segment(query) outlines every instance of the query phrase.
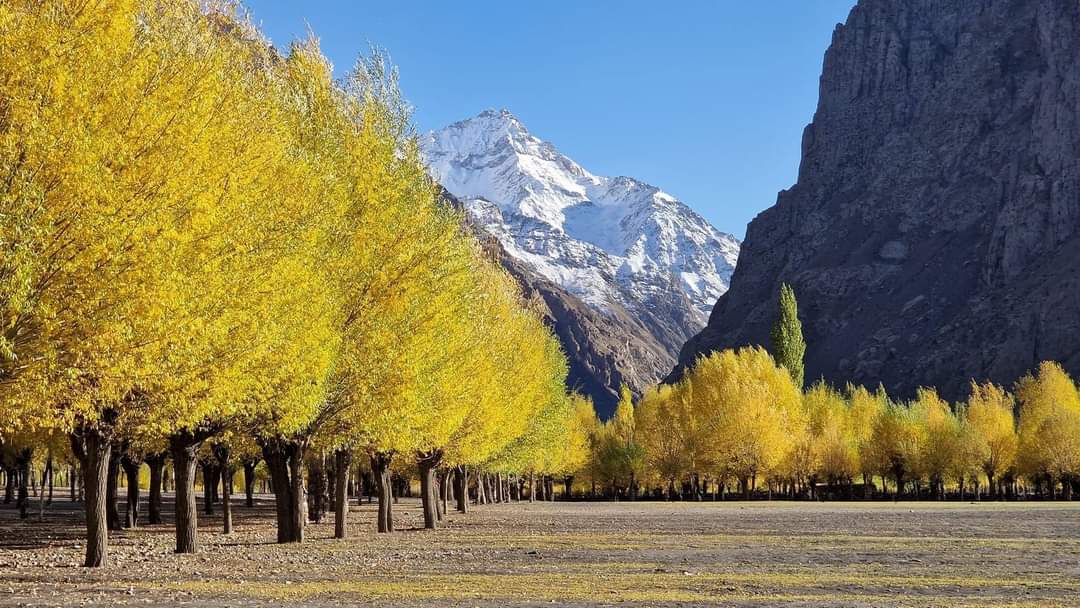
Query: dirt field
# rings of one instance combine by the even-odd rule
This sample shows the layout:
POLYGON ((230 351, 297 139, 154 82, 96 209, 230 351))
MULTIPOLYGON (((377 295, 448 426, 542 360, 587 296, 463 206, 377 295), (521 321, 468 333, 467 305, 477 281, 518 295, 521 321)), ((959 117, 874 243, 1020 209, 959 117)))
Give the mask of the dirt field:
POLYGON ((309 542, 290 546, 275 546, 270 502, 264 498, 255 509, 236 508, 237 533, 221 536, 219 517, 201 518, 201 554, 178 556, 171 553, 172 529, 166 525, 115 534, 110 550, 111 566, 94 572, 82 568, 81 524, 62 500, 50 510, 47 525, 18 522, 11 507, 0 508, 0 606, 130 605, 135 606, 324 606, 339 605, 420 606, 631 605, 664 606, 1080 606, 1080 503, 617 503, 548 503, 485 506, 467 515, 452 514, 445 528, 434 533, 413 529, 421 516, 414 501, 402 501, 396 514, 399 531, 389 537, 373 534, 373 507, 353 507, 352 540, 332 541, 332 523, 309 527, 309 542))

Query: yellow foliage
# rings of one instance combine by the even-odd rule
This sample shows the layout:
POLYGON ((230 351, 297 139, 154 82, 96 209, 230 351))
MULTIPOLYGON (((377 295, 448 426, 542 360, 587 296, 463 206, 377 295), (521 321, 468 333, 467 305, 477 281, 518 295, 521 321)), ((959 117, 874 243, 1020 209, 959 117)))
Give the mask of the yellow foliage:
POLYGON ((1020 405, 1019 428, 1019 454, 1017 464, 1022 473, 1031 476, 1048 475, 1055 479, 1064 474, 1080 472, 1080 394, 1075 384, 1057 363, 1043 362, 1036 375, 1027 375, 1016 384, 1016 395, 1020 405))

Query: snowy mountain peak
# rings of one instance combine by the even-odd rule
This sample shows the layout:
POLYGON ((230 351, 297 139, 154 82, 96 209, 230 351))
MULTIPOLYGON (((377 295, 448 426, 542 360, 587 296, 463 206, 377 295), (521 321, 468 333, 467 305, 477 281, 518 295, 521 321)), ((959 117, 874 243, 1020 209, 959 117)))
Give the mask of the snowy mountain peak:
POLYGON ((426 135, 421 144, 432 175, 451 193, 463 201, 472 218, 500 241, 509 254, 528 264, 552 282, 559 284, 598 310, 610 313, 623 308, 652 329, 669 335, 674 348, 702 327, 715 301, 727 288, 738 254, 739 240, 718 231, 691 209, 660 189, 629 177, 602 177, 590 173, 551 144, 535 136, 508 110, 490 110, 426 135))

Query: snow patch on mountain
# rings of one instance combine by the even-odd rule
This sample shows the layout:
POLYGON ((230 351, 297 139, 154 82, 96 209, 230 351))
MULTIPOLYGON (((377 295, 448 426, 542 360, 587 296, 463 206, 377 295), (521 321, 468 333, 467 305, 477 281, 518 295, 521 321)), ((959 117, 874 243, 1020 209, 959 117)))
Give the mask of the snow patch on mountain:
POLYGON ((740 243, 734 236, 720 232, 690 208, 658 188, 628 177, 596 176, 531 133, 509 111, 489 111, 426 135, 421 142, 423 154, 432 174, 450 193, 462 200, 474 221, 499 240, 509 254, 533 267, 541 275, 571 292, 599 311, 607 311, 615 305, 646 318, 661 304, 668 307, 691 303, 682 329, 694 333, 703 326, 717 298, 727 290, 738 256, 740 243))

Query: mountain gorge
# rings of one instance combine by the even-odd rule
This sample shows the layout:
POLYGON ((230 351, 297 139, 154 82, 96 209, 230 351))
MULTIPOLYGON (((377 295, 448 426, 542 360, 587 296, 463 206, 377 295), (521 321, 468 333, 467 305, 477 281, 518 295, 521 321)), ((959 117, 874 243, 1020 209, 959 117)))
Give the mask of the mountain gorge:
POLYGON ((528 293, 539 298, 571 361, 571 384, 593 396, 601 413, 611 412, 621 382, 640 393, 670 370, 682 345, 705 325, 709 309, 728 285, 738 255, 739 243, 733 236, 719 232, 689 207, 657 188, 631 178, 594 176, 548 143, 532 135, 516 117, 505 110, 486 112, 427 135, 422 141, 423 154, 433 176, 465 208, 471 221, 497 243, 497 256, 528 293))
POLYGON ((684 347, 673 380, 702 352, 748 344, 766 344, 781 282, 794 285, 807 338, 807 378, 878 384, 903 397, 921 385, 939 386, 948 398, 963 397, 970 378, 1009 383, 1042 360, 1060 360, 1072 374, 1080 373, 1080 3, 1052 0, 861 0, 835 32, 824 62, 818 108, 804 135, 798 182, 750 224, 730 290, 720 298, 705 329, 684 347))

